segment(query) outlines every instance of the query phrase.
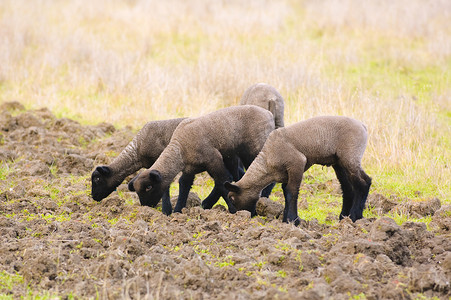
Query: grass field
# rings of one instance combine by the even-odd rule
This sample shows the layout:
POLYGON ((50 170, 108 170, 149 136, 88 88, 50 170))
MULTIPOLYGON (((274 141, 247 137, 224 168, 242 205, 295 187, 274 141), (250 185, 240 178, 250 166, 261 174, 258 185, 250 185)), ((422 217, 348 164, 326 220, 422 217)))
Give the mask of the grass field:
MULTIPOLYGON (((238 102, 244 90, 253 83, 266 82, 277 88, 286 100, 286 125, 314 116, 328 114, 353 116, 367 124, 370 136, 363 166, 373 178, 372 191, 415 199, 435 196, 448 203, 451 198, 451 77, 451 3, 445 0, 431 1, 258 1, 90 1, 43 1, 5 0, 0 2, 0 102, 18 100, 30 108, 48 107, 60 117, 73 118, 85 124, 96 124, 106 120, 119 127, 129 125, 138 130, 148 120, 187 116, 198 116, 238 102)), ((335 177, 331 170, 316 168, 309 173, 327 179, 335 177)))

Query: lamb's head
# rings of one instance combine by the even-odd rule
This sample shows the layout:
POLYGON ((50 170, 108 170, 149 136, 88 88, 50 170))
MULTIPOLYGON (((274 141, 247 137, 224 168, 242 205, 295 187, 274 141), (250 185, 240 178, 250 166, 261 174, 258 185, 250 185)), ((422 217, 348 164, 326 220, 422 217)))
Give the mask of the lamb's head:
POLYGON ((105 198, 115 190, 117 186, 113 181, 113 173, 108 166, 98 166, 93 172, 91 177, 92 187, 91 195, 95 201, 100 201, 105 198))
POLYGON ((146 170, 140 174, 130 181, 128 187, 130 191, 134 191, 138 194, 141 205, 146 206, 155 207, 158 203, 162 196, 164 192, 164 188, 162 186, 162 178, 160 172, 156 170, 146 170))
POLYGON ((254 192, 249 189, 244 189, 239 186, 239 183, 235 183, 225 182, 224 186, 229 192, 228 197, 237 210, 245 210, 249 211, 253 215, 255 215, 256 204, 259 198, 259 194, 254 192))

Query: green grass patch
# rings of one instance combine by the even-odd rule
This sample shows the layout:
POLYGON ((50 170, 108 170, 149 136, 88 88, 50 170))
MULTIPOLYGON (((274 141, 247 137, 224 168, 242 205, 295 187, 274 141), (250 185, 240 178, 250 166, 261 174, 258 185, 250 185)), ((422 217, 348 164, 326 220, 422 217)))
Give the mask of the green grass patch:
POLYGON ((428 177, 424 177, 415 174, 425 172, 421 169, 384 168, 382 169, 372 169, 372 168, 367 171, 373 179, 370 193, 376 192, 385 195, 395 195, 401 198, 418 199, 434 197, 438 197, 443 203, 451 203, 451 188, 449 180, 442 186, 438 186, 436 178, 434 178, 432 174, 428 177))
POLYGON ((6 180, 8 175, 12 172, 12 167, 7 163, 2 161, 1 163, 0 161, 0 180, 6 180))
MULTIPOLYGON (((0 271, 0 299, 17 299, 13 292, 15 288, 26 291, 25 296, 22 296, 21 299, 32 300, 43 300, 58 299, 61 298, 47 291, 37 291, 27 285, 22 275, 17 274, 12 274, 5 271, 0 271)), ((65 296, 65 298, 71 300, 75 298, 71 292, 70 294, 65 296)))
POLYGON ((234 266, 235 264, 236 263, 232 260, 231 256, 226 256, 220 261, 215 262, 214 266, 221 268, 229 266, 234 266))
POLYGON ((16 273, 17 274, 11 274, 5 271, 0 271, 0 289, 3 290, 12 290, 15 286, 19 285, 23 285, 25 282, 22 276, 16 273))

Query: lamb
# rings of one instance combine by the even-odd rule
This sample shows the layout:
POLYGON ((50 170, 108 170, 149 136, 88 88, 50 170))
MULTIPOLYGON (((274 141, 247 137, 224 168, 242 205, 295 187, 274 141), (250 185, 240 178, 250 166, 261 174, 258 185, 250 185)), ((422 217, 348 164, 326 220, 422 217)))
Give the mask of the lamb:
POLYGON ((254 105, 259 106, 268 110, 273 114, 275 122, 275 128, 284 127, 284 99, 276 89, 270 85, 265 83, 258 83, 249 87, 244 93, 240 101, 240 105, 254 105))
POLYGON ((285 207, 283 217, 283 222, 293 222, 296 226, 300 222, 297 212, 297 200, 300 186, 304 172, 314 164, 332 166, 341 185, 343 196, 343 206, 339 218, 350 216, 351 220, 355 221, 362 218, 362 214, 371 183, 371 179, 364 171, 361 166, 361 162, 367 143, 367 130, 364 124, 354 119, 340 116, 322 116, 313 118, 273 131, 268 138, 262 150, 241 179, 234 184, 226 181, 225 186, 229 191, 228 197, 237 210, 247 210, 254 214, 259 195, 259 190, 270 182, 281 182, 285 200, 285 207))
MULTIPOLYGON (((95 201, 100 201, 108 196, 117 188, 127 176, 137 171, 143 167, 147 168, 153 165, 168 144, 175 129, 185 118, 147 122, 134 138, 111 164, 107 166, 98 166, 93 172, 91 177, 92 185, 92 196, 95 201)), ((163 212, 169 215, 172 211, 172 206, 163 206, 163 212)), ((181 186, 183 183, 183 174, 181 180, 181 186)), ((169 194, 169 189, 165 193, 169 194)))
MULTIPOLYGON (((202 207, 207 209, 212 207, 222 195, 232 213, 236 211, 227 196, 227 191, 224 186, 224 182, 228 181, 236 171, 237 165, 237 157, 241 160, 245 167, 249 166, 262 148, 269 134, 273 131, 275 126, 272 114, 266 110, 254 105, 244 105, 225 108, 200 117, 182 121, 175 131, 169 144, 157 160, 151 167, 140 174, 129 184, 129 188, 136 191, 142 204, 158 202, 178 172, 183 171, 192 184, 195 174, 205 171, 215 180, 215 187, 212 192, 202 203, 202 207), (232 172, 227 170, 232 168, 232 172)), ((180 211, 186 204, 186 199, 189 189, 183 191, 186 195, 179 198, 174 211, 180 211)))

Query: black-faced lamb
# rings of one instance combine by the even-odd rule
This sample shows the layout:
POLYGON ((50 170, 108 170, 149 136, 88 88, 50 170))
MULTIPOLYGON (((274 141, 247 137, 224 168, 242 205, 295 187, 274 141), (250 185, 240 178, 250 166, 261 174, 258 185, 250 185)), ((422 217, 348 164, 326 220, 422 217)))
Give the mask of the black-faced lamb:
MULTIPOLYGON (((245 105, 225 108, 200 117, 184 120, 176 129, 169 144, 157 160, 149 169, 142 172, 129 184, 129 188, 136 191, 142 203, 156 203, 162 196, 163 192, 167 190, 174 177, 181 171, 190 179, 191 185, 195 174, 205 171, 215 180, 215 186, 212 192, 202 203, 203 208, 211 208, 222 195, 232 213, 236 211, 227 198, 227 191, 224 186, 224 182, 228 181, 232 176, 227 164, 236 166, 236 156, 240 159, 246 168, 248 167, 261 150, 270 132, 274 130, 274 122, 272 114, 268 111, 257 106, 245 105)), ((179 197, 175 211, 180 211, 186 204, 186 197, 179 197)), ((182 192, 188 194, 189 189, 182 192)))
POLYGON ((273 114, 275 122, 275 128, 284 127, 284 100, 280 93, 272 86, 268 84, 264 83, 258 83, 253 85, 246 89, 240 101, 240 105, 255 105, 259 106, 268 110, 273 114))
POLYGON ((228 196, 237 210, 247 210, 254 214, 260 190, 272 181, 281 182, 285 200, 285 206, 283 218, 283 222, 293 222, 298 226, 297 201, 300 185, 305 171, 314 164, 319 164, 333 167, 340 183, 343 195, 343 204, 340 219, 349 216, 353 222, 361 218, 371 183, 371 179, 364 171, 361 166, 361 162, 367 143, 367 130, 363 123, 351 118, 339 116, 322 116, 313 118, 273 131, 268 138, 262 150, 241 179, 235 184, 228 182, 224 186, 230 191, 228 196))
MULTIPOLYGON (((142 168, 147 168, 153 165, 168 144, 176 127, 185 119, 183 118, 175 119, 147 122, 134 138, 111 164, 106 166, 98 166, 93 172, 91 177, 92 187, 92 196, 95 201, 100 201, 112 193, 123 181, 127 177, 142 168)), ((172 211, 172 206, 167 206, 167 201, 162 209, 165 214, 170 214, 172 211)), ((183 186, 183 173, 180 181, 183 186)), ((169 196, 169 188, 165 193, 169 196)))

